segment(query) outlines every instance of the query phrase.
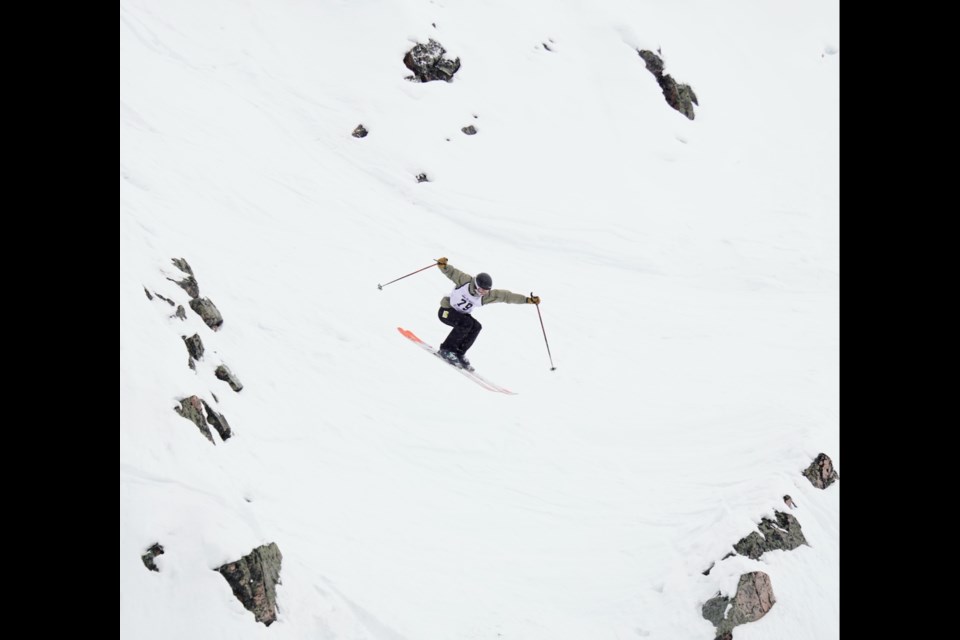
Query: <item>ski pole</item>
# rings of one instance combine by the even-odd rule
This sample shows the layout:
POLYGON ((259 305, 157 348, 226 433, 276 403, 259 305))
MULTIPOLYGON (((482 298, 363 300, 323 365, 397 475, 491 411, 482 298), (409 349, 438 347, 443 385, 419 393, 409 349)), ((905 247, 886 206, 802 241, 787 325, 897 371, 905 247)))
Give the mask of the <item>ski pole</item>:
MULTIPOLYGON (((539 309, 539 304, 536 304, 538 315, 543 333, 545 341, 546 348, 548 352, 548 356, 550 360, 551 368, 550 370, 553 371, 557 369, 553 364, 552 357, 546 335, 541 313, 539 309)), ((530 295, 531 298, 535 297, 532 291, 530 295)))
POLYGON ((393 280, 383 285, 379 284, 377 286, 380 291, 386 286, 392 283, 415 274, 419 272, 433 267, 439 263, 435 262, 435 263, 422 268, 393 280))

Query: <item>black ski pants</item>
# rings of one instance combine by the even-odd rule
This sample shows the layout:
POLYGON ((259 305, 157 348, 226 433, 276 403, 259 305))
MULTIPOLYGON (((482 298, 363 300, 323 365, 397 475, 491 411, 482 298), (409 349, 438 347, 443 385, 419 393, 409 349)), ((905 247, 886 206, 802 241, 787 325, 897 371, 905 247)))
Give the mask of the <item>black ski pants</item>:
POLYGON ((445 308, 441 307, 438 312, 438 318, 446 325, 453 327, 448 336, 441 345, 440 349, 450 350, 462 356, 473 344, 482 328, 481 324, 469 314, 461 313, 451 308, 445 308))

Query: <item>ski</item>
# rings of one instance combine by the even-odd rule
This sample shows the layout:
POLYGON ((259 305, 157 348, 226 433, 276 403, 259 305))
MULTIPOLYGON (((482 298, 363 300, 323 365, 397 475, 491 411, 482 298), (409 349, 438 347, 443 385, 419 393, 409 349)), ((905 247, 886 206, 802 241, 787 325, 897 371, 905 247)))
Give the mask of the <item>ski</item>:
POLYGON ((480 386, 490 391, 502 393, 508 395, 517 395, 517 394, 480 376, 476 371, 471 371, 454 365, 440 356, 437 349, 422 340, 411 331, 398 326, 397 331, 423 349, 431 353, 439 359, 473 381, 480 386))

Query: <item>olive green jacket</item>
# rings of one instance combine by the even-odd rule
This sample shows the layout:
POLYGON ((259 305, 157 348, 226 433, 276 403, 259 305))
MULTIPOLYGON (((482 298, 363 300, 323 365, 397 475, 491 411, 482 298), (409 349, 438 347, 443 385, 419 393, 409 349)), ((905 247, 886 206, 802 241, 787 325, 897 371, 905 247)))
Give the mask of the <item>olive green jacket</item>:
MULTIPOLYGON (((500 302, 515 304, 524 304, 529 302, 526 296, 503 289, 491 289, 488 294, 481 297, 482 305, 500 302)), ((455 289, 470 281, 470 290, 471 294, 476 294, 476 289, 473 276, 457 269, 448 263, 445 265, 438 265, 443 274, 455 283, 455 289)), ((442 297, 441 304, 441 308, 451 308, 449 295, 442 297)))

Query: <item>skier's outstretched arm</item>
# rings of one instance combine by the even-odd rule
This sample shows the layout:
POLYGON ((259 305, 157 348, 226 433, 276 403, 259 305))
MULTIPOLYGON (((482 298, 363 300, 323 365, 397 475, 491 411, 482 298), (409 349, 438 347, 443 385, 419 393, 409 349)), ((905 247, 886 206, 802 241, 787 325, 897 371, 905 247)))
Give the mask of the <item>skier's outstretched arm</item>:
POLYGON ((442 273, 451 280, 459 287, 473 280, 473 276, 461 271, 449 264, 447 258, 443 257, 438 260, 438 265, 442 273))
POLYGON ((516 293, 503 289, 493 289, 487 295, 483 297, 483 305, 499 302, 511 304, 539 304, 540 300, 539 296, 531 297, 516 293))

